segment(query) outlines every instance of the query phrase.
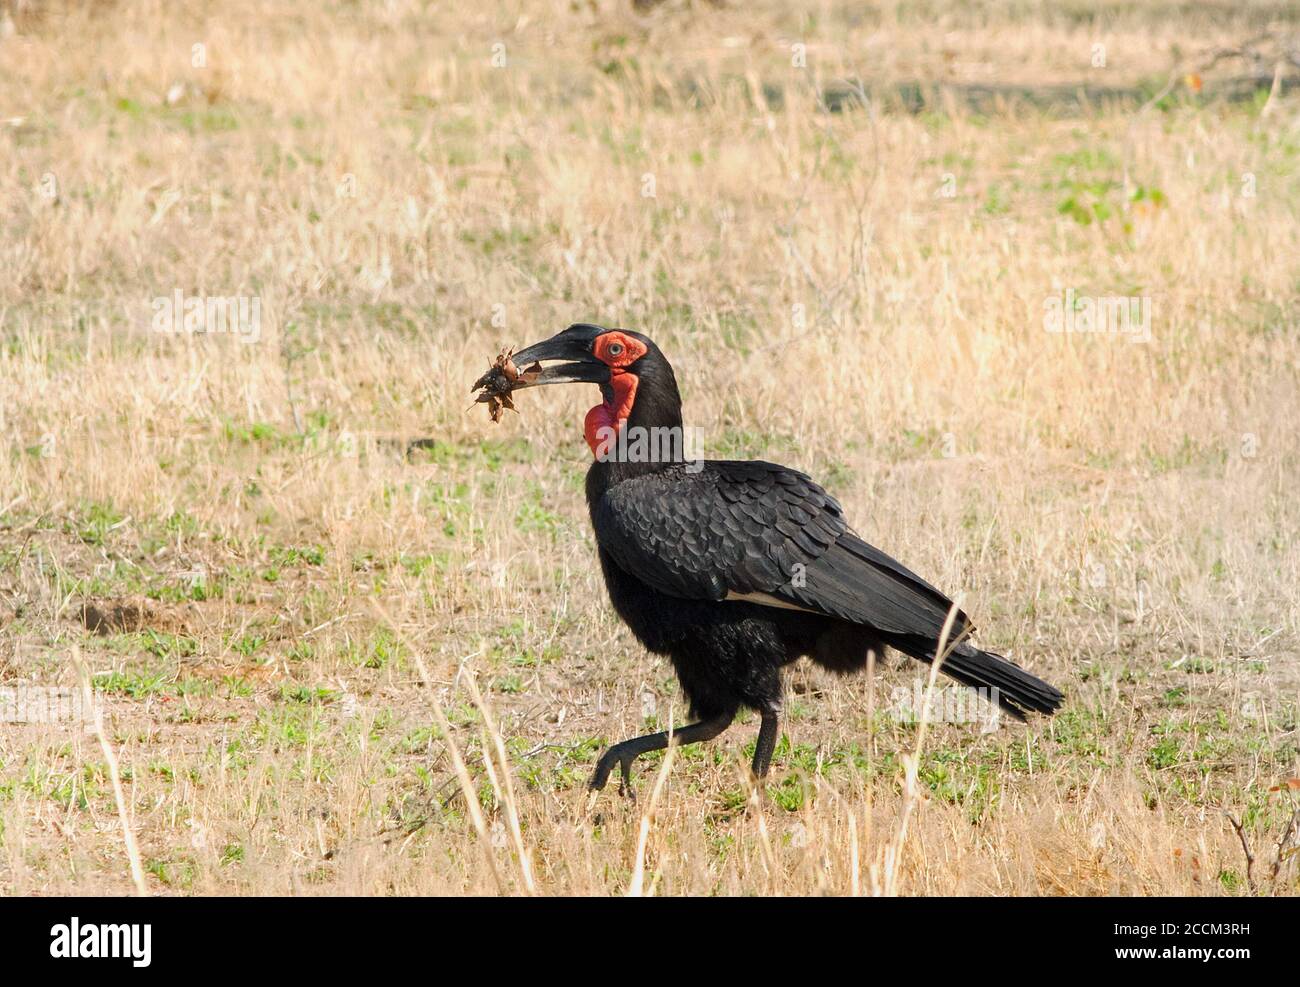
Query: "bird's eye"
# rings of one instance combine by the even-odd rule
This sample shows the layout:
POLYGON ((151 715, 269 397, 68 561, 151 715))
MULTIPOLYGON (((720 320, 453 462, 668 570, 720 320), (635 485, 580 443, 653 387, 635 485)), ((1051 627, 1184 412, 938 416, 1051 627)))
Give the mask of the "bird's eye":
POLYGON ((623 344, 615 342, 610 344, 607 349, 608 355, 615 357, 621 355, 624 350, 623 344))

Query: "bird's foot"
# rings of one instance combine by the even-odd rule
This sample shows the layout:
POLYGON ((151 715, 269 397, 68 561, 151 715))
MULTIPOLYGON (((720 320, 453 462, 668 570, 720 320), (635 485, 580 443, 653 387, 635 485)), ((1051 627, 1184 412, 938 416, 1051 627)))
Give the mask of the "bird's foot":
POLYGON ((619 793, 635 801, 635 792, 631 783, 631 768, 636 754, 622 754, 615 746, 605 753, 598 762, 588 786, 591 791, 599 791, 604 788, 615 765, 619 765, 620 771, 619 793))

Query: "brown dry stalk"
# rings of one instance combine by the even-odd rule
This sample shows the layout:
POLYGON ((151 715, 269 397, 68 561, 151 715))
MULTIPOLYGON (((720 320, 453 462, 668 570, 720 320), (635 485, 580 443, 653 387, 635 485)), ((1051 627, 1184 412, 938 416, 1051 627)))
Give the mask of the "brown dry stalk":
POLYGON ((446 743, 467 810, 479 839, 484 858, 499 892, 505 894, 507 890, 497 869, 488 828, 478 801, 478 795, 454 735, 453 729, 437 700, 433 684, 422 658, 413 651, 413 657, 420 677, 430 697, 429 707, 446 743))
MULTIPOLYGON (((529 894, 536 894, 531 855, 524 842, 513 784, 511 765, 501 736, 490 708, 483 698, 477 686, 472 669, 464 668, 463 679, 474 703, 483 718, 484 731, 491 742, 491 749, 495 751, 500 777, 504 785, 504 791, 499 789, 499 800, 504 806, 512 838, 515 844, 523 883, 529 894)), ((494 788, 498 788, 497 773, 493 769, 491 756, 485 743, 484 762, 494 788)))
POLYGON ((916 745, 911 755, 905 757, 905 792, 896 838, 884 848, 884 882, 880 892, 885 896, 897 896, 899 865, 908 834, 908 826, 914 808, 919 798, 917 783, 919 768, 929 723, 929 712, 934 688, 941 665, 957 642, 949 640, 959 607, 955 601, 951 606, 940 634, 934 659, 931 663, 919 719, 916 745))
POLYGON ((107 764, 132 879, 139 896, 148 896, 141 860, 126 801, 115 751, 104 730, 102 712, 95 700, 88 671, 78 650, 74 650, 73 659, 85 708, 92 711, 92 724, 107 764))
POLYGON ((409 647, 420 679, 430 699, 429 708, 445 742, 462 795, 473 826, 478 836, 484 859, 498 891, 503 894, 507 893, 507 889, 496 866, 489 831, 478 800, 478 796, 450 723, 437 700, 432 679, 418 649, 414 648, 405 634, 386 613, 377 601, 372 601, 372 605, 382 618, 385 625, 409 647))
MULTIPOLYGON (((669 743, 649 799, 640 820, 632 876, 625 897, 641 897, 646 895, 644 886, 646 859, 649 839, 658 805, 675 758, 676 746, 673 742, 672 728, 669 727, 669 743)), ((670 710, 670 723, 674 720, 670 710)), ((653 884, 649 892, 653 895, 653 884)))

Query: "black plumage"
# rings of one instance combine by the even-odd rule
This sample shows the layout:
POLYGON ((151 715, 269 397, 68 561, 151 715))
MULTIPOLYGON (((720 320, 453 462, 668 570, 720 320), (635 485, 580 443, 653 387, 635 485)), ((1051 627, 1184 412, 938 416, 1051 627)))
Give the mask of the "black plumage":
MULTIPOLYGON (((578 380, 600 384, 603 401, 587 415, 588 441, 597 455, 587 475, 586 493, 605 583, 615 610, 648 650, 669 657, 697 722, 674 731, 676 743, 710 739, 723 731, 743 705, 758 712, 762 721, 752 770, 764 776, 776 742, 781 696, 780 669, 802 655, 839 674, 860 670, 889 646, 922 661, 932 661, 953 605, 939 590, 851 532, 835 499, 803 473, 767 462, 645 460, 597 445, 600 425, 619 431, 681 428, 681 401, 672 368, 651 340, 637 333, 580 324, 515 356, 517 360, 571 360, 564 366, 543 371, 538 384, 578 380)), ((952 646, 940 669, 963 684, 994 690, 1001 709, 1021 720, 1026 712, 1052 713, 1063 700, 1060 692, 1000 656, 977 649, 966 640, 973 628, 964 612, 954 614, 947 636, 952 646)), ((618 765, 626 785, 632 761, 642 753, 667 746, 668 734, 658 733, 617 744, 600 759, 591 784, 599 789, 618 765)))

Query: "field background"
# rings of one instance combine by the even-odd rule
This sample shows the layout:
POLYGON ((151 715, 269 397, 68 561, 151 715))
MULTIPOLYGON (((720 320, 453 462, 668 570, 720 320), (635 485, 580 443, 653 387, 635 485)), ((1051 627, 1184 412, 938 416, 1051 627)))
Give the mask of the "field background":
MULTIPOLYGON (((1300 13, 1286 2, 698 3, 41 3, 0 1, 0 688, 75 685, 79 659, 97 684, 148 891, 163 894, 649 893, 666 894, 1293 894, 1300 654, 1300 102, 1292 92, 1300 13), (641 650, 606 605, 581 494, 588 387, 526 392, 500 426, 470 404, 469 384, 502 345, 526 345, 581 319, 642 330, 670 355, 709 456, 769 458, 810 471, 840 499, 860 533, 965 601, 983 642, 1066 690, 1057 717, 984 735, 970 726, 903 723, 885 707, 925 669, 890 665, 871 682, 793 668, 781 743, 767 790, 752 793, 743 772, 757 723, 748 717, 712 745, 680 749, 653 799, 661 757, 638 762, 638 801, 582 790, 601 746, 683 715, 671 669, 641 650), (1043 330, 1043 301, 1066 290, 1152 299, 1152 340, 1054 335, 1043 330), (150 300, 175 292, 260 298, 261 338, 152 333, 150 300), (889 95, 943 83, 920 110, 889 95), (1114 89, 1114 99, 1070 104, 1081 85, 1114 89), (1264 90, 1232 99, 1232 80, 1255 73, 1264 90)), ((0 731, 0 887, 9 894, 128 893, 134 888, 108 764, 97 735, 80 727, 5 724, 0 731)))

